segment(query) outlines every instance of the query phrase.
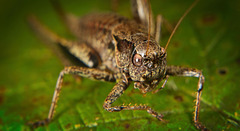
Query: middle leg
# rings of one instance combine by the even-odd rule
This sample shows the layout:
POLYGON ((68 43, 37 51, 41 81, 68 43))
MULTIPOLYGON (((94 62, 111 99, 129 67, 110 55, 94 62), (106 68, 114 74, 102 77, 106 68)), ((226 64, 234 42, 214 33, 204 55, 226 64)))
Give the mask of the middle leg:
POLYGON ((33 127, 37 127, 39 126, 48 124, 52 119, 54 114, 55 110, 58 100, 62 86, 63 79, 64 75, 68 74, 72 74, 77 75, 88 78, 97 80, 108 81, 114 82, 115 81, 115 77, 113 73, 107 71, 95 69, 96 68, 89 68, 83 67, 71 66, 69 67, 65 67, 60 73, 57 82, 56 86, 52 100, 51 106, 49 111, 47 119, 43 120, 44 121, 39 121, 32 124, 33 127))
POLYGON ((205 126, 200 123, 199 120, 199 114, 200 104, 200 100, 203 88, 204 80, 205 79, 200 70, 192 68, 189 68, 177 66, 168 66, 167 68, 166 75, 173 76, 182 76, 193 77, 197 77, 199 78, 198 83, 198 87, 196 99, 196 102, 194 114, 194 120, 193 118, 196 127, 199 129, 205 129, 205 126))

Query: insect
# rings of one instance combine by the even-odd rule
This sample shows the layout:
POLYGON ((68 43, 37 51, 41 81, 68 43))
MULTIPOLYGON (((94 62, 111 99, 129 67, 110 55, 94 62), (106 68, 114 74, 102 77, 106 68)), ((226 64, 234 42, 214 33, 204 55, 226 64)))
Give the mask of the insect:
MULTIPOLYGON (((198 1, 195 1, 183 15, 173 30, 168 42, 164 48, 159 45, 160 34, 162 19, 161 15, 157 15, 156 24, 153 19, 150 5, 147 0, 131 0, 134 19, 129 21, 129 19, 114 13, 109 13, 101 14, 97 13, 93 14, 89 14, 80 18, 65 13, 57 2, 53 1, 55 8, 64 22, 72 33, 74 35, 78 38, 78 41, 71 41, 58 36, 40 23, 35 17, 30 17, 29 21, 32 28, 40 38, 48 42, 50 46, 60 47, 63 48, 77 60, 83 62, 87 67, 78 66, 62 55, 61 58, 67 66, 60 72, 57 82, 51 105, 47 119, 33 123, 34 127, 47 124, 52 120, 62 85, 64 75, 68 74, 72 74, 96 80, 116 82, 115 86, 112 89, 105 100, 103 106, 104 109, 110 112, 118 112, 124 110, 144 110, 161 121, 163 121, 163 115, 155 111, 151 107, 144 105, 127 105, 111 106, 124 92, 128 87, 131 82, 134 82, 134 88, 139 89, 142 93, 146 93, 152 91, 155 93, 162 89, 170 76, 181 76, 196 77, 199 79, 196 100, 196 104, 194 114, 194 122, 197 129, 206 129, 199 121, 200 96, 202 92, 204 81, 204 77, 201 71, 197 69, 178 66, 168 66, 166 60, 167 55, 166 51, 169 43, 174 33, 182 20, 198 1), (156 89, 160 81, 165 80, 163 84, 160 88, 156 89)), ((60 56, 61 53, 57 52, 60 56)))

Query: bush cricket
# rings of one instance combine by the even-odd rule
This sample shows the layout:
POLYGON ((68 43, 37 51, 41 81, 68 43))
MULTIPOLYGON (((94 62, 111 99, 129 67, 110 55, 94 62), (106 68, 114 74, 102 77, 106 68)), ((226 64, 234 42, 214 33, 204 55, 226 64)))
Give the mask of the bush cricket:
POLYGON ((164 48, 159 45, 161 26, 163 20, 161 15, 157 15, 156 21, 154 21, 150 4, 148 0, 131 0, 133 20, 127 18, 114 13, 96 13, 86 15, 80 18, 70 14, 65 13, 61 8, 57 1, 52 0, 53 5, 60 17, 66 25, 71 33, 79 40, 77 41, 73 41, 65 39, 57 35, 44 26, 34 17, 29 17, 29 22, 31 27, 39 37, 47 42, 49 46, 63 48, 77 60, 83 62, 87 67, 78 66, 58 51, 55 51, 66 66, 60 73, 57 82, 51 105, 47 119, 33 123, 32 123, 34 127, 47 124, 52 120, 62 85, 64 75, 68 74, 72 74, 96 80, 116 82, 115 86, 112 89, 105 100, 103 106, 104 109, 110 112, 118 112, 124 110, 144 110, 161 121, 163 121, 163 115, 154 111, 151 107, 144 105, 127 105, 111 106, 124 92, 127 89, 131 82, 134 82, 134 88, 139 89, 143 94, 151 91, 155 93, 162 89, 170 76, 182 76, 195 77, 199 78, 194 115, 194 123, 197 129, 207 129, 199 121, 200 96, 202 92, 204 81, 204 77, 201 71, 197 69, 178 66, 168 66, 166 61, 167 53, 166 51, 172 37, 182 20, 196 4, 198 0, 195 1, 186 11, 180 19, 171 34, 165 47, 164 48), (156 89, 160 81, 165 80, 160 88, 156 89))

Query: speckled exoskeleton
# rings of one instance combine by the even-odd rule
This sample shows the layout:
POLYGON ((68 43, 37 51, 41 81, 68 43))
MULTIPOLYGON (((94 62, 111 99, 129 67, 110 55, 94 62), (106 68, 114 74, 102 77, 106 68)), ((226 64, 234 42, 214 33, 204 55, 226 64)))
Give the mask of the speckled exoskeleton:
MULTIPOLYGON (((162 121, 163 116, 155 111, 150 107, 145 105, 127 105, 111 106, 124 92, 128 87, 131 82, 134 82, 134 88, 139 89, 142 93, 146 93, 152 91, 155 93, 164 87, 169 76, 182 76, 197 77, 199 78, 194 117, 195 126, 199 129, 204 129, 205 127, 199 123, 198 119, 200 103, 200 97, 203 89, 204 77, 201 71, 197 69, 175 66, 168 66, 166 60, 167 55, 166 50, 167 46, 164 48, 159 45, 160 34, 162 19, 161 15, 157 15, 156 21, 153 20, 150 4, 145 0, 132 0, 131 2, 134 19, 131 20, 127 18, 114 13, 102 13, 89 14, 80 18, 76 17, 73 15, 64 13, 61 9, 58 3, 54 2, 54 6, 61 18, 78 41, 67 40, 55 34, 42 25, 35 17, 30 17, 29 21, 32 28, 36 33, 40 37, 47 42, 50 47, 63 48, 69 54, 74 57, 75 61, 82 61, 87 67, 80 66, 76 63, 74 63, 59 51, 57 49, 55 54, 58 54, 63 62, 66 66, 60 73, 57 82, 50 109, 47 119, 45 120, 33 123, 33 126, 45 125, 52 120, 58 98, 62 85, 64 75, 68 74, 72 74, 97 80, 117 82, 105 100, 103 106, 104 109, 110 112, 117 112, 123 110, 145 110, 154 117, 162 121), (165 80, 163 84, 160 88, 156 89, 160 81, 165 80)), ((182 18, 184 17, 193 6, 193 4, 186 12, 182 18)), ((180 19, 172 34, 174 33, 181 20, 180 19)))

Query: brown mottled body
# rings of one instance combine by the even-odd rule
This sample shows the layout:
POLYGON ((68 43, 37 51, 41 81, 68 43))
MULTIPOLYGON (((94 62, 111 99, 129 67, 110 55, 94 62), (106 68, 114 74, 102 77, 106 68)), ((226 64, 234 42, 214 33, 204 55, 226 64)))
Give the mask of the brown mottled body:
POLYGON ((199 123, 198 118, 201 92, 203 88, 204 78, 201 71, 196 69, 174 66, 167 66, 166 58, 167 54, 165 49, 159 45, 160 34, 162 17, 158 14, 156 24, 153 20, 150 6, 146 0, 132 0, 132 10, 134 17, 133 21, 127 18, 113 13, 99 14, 90 14, 79 18, 69 14, 65 14, 57 3, 53 3, 55 8, 64 22, 72 33, 78 38, 78 41, 70 41, 60 37, 55 34, 42 25, 36 18, 32 17, 30 19, 30 24, 33 30, 43 39, 49 43, 63 47, 78 60, 83 62, 88 67, 80 67, 68 60, 66 56, 60 55, 61 52, 55 51, 61 56, 61 60, 67 65, 61 72, 58 79, 52 101, 48 116, 46 120, 33 123, 33 126, 45 125, 52 120, 62 85, 64 75, 69 74, 73 74, 97 80, 117 82, 105 100, 103 106, 107 111, 114 112, 124 110, 145 110, 159 120, 162 120, 163 115, 158 113, 151 108, 145 105, 128 105, 112 106, 112 103, 120 97, 132 82, 134 82, 134 88, 138 89, 143 93, 149 92, 156 88, 160 81, 165 80, 162 87, 154 91, 155 93, 164 87, 169 76, 183 76, 198 77, 199 79, 194 120, 195 126, 199 129, 205 129, 205 127, 199 123))
MULTIPOLYGON (((116 14, 107 13, 105 14, 92 14, 85 16, 81 17, 79 20, 79 25, 76 25, 77 29, 75 33, 76 36, 86 42, 97 51, 100 56, 102 61, 102 65, 100 66, 103 66, 114 72, 116 72, 118 69, 115 58, 115 46, 116 44, 114 38, 115 37, 119 38, 116 40, 122 40, 131 41, 131 36, 132 36, 137 33, 143 32, 147 37, 147 29, 143 26, 139 24, 134 21, 118 15, 116 14)), ((134 46, 132 45, 127 45, 128 46, 134 46)), ((125 45, 121 45, 121 46, 125 46, 125 45)))

